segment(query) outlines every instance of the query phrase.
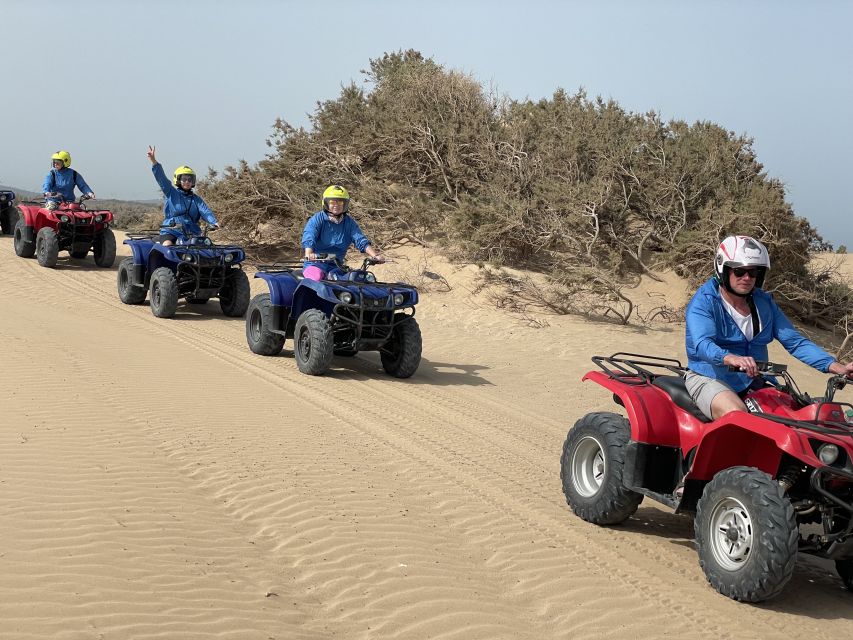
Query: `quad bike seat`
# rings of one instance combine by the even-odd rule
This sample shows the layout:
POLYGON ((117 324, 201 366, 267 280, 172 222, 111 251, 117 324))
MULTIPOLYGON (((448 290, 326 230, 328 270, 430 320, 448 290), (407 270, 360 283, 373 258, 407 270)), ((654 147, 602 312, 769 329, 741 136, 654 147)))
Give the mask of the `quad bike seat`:
POLYGON ((693 401, 686 389, 683 376, 657 376, 653 379, 652 384, 666 392, 672 399, 675 404, 699 420, 706 423, 712 420, 705 416, 693 401))

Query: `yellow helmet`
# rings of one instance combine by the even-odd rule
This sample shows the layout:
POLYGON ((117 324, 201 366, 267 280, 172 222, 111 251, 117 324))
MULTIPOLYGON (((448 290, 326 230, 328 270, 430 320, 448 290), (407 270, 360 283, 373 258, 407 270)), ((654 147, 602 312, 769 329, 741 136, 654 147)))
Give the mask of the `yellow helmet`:
POLYGON ((344 206, 343 211, 344 213, 348 212, 350 196, 348 192, 344 187, 337 185, 331 185, 323 192, 323 210, 328 213, 328 200, 333 199, 340 199, 344 200, 344 206))
POLYGON ((67 168, 71 166, 71 157, 69 152, 61 150, 53 154, 51 160, 51 164, 55 161, 59 161, 63 162, 63 168, 67 168))
POLYGON ((188 166, 183 165, 177 168, 174 173, 174 185, 179 188, 181 187, 180 182, 180 176, 187 175, 192 176, 192 182, 190 188, 194 188, 196 181, 196 175, 194 171, 188 166))

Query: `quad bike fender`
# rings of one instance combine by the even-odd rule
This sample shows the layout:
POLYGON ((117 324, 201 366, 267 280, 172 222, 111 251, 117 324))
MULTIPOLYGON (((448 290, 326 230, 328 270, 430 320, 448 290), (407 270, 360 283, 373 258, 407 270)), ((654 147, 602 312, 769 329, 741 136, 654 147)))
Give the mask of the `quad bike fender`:
POLYGON ((680 438, 679 416, 675 412, 672 402, 663 390, 648 384, 633 385, 618 381, 600 371, 590 371, 583 377, 583 381, 590 380, 611 391, 619 404, 625 408, 631 427, 631 439, 637 442, 648 443, 677 448, 681 447, 680 438))
POLYGON ((328 316, 332 315, 335 303, 324 298, 321 293, 334 297, 334 295, 329 287, 320 283, 306 278, 301 281, 295 291, 293 297, 291 317, 294 319, 298 318, 303 312, 309 309, 318 309, 328 316))
POLYGON ((293 274, 287 272, 279 273, 275 273, 257 272, 254 277, 264 280, 267 284, 270 291, 270 302, 275 307, 291 307, 293 302, 294 293, 299 282, 293 274))
POLYGON ((147 271, 149 275, 157 269, 161 267, 168 267, 174 272, 176 271, 177 259, 171 247, 164 247, 156 243, 152 248, 147 257, 147 271))
POLYGON ((694 479, 709 480, 722 469, 734 466, 752 466, 776 478, 783 455, 786 454, 814 468, 826 466, 817 458, 816 447, 820 443, 830 441, 848 449, 842 442, 830 437, 810 438, 807 432, 798 431, 747 412, 731 412, 716 421, 705 425, 705 430, 696 450, 691 475, 694 479))
POLYGON ((134 265, 141 265, 145 266, 148 262, 148 258, 155 243, 153 240, 143 240, 124 241, 131 249, 134 265))
MULTIPOLYGON (((39 212, 42 208, 31 205, 22 205, 18 205, 19 217, 24 220, 24 225, 31 229, 35 227, 39 212)), ((26 240, 30 241, 34 240, 34 234, 33 237, 26 240)))

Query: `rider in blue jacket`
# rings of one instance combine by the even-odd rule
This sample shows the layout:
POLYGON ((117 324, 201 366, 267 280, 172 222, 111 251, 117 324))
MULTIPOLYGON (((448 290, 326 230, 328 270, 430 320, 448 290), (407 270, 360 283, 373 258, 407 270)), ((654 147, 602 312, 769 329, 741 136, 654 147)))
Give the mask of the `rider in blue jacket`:
MULTIPOLYGON (((302 245, 306 262, 316 260, 319 254, 334 254, 341 263, 344 259, 347 251, 351 244, 355 244, 357 249, 377 260, 383 261, 382 256, 377 252, 363 233, 355 220, 348 214, 350 197, 346 189, 338 185, 331 185, 323 192, 323 210, 316 213, 306 222, 302 237, 302 245)), ((329 271, 329 264, 321 263, 316 265, 324 271, 329 271)))
POLYGON ((820 347, 797 331, 769 294, 761 289, 770 264, 768 253, 763 244, 747 236, 729 236, 719 245, 715 258, 715 277, 702 285, 689 302, 686 313, 686 347, 689 371, 684 379, 687 389, 694 401, 706 416, 716 419, 731 411, 747 409, 740 396, 754 384, 758 374, 756 360, 768 361, 768 343, 777 340, 796 358, 820 371, 846 375, 853 378, 853 364, 841 364, 820 347), (740 372, 728 371, 729 366, 738 367, 740 372))
POLYGON ((174 173, 174 181, 170 182, 166 176, 161 164, 155 158, 155 147, 150 146, 147 154, 152 164, 152 172, 165 197, 164 210, 164 220, 161 226, 159 240, 165 246, 172 245, 180 238, 201 234, 199 220, 204 219, 214 229, 218 228, 217 219, 203 199, 192 191, 196 183, 196 174, 189 166, 179 166, 174 173))
POLYGON ((71 162, 71 157, 69 152, 63 150, 52 154, 52 168, 45 178, 43 185, 43 193, 46 199, 46 208, 53 211, 63 202, 73 202, 75 198, 74 192, 75 187, 91 198, 95 198, 95 194, 80 174, 70 168, 71 162))

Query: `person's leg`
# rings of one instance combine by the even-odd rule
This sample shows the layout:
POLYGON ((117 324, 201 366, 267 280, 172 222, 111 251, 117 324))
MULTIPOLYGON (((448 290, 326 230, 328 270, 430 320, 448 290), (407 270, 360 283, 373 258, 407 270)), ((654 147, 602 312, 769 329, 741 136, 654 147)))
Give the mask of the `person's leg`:
POLYGON ((688 371, 685 377, 685 387, 696 405, 705 416, 713 420, 733 410, 746 410, 745 406, 735 392, 726 384, 716 379, 688 371))
POLYGON ((728 390, 723 390, 716 394, 713 398, 710 405, 711 413, 714 420, 718 419, 727 414, 734 411, 747 411, 747 407, 738 395, 734 391, 728 390))

